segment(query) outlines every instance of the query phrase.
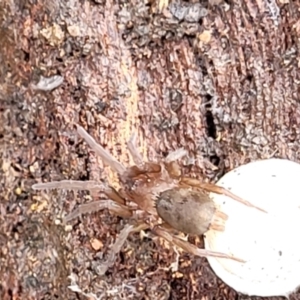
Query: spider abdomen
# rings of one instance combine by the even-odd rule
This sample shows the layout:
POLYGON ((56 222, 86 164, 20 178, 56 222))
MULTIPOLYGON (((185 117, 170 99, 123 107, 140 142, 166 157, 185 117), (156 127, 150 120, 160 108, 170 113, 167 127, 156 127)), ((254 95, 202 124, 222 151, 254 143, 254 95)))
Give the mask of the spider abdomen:
POLYGON ((160 194, 157 200, 156 207, 158 215, 167 223, 175 229, 187 234, 201 235, 209 229, 216 211, 214 204, 207 194, 199 190, 195 190, 190 188, 175 188, 164 191, 160 194))

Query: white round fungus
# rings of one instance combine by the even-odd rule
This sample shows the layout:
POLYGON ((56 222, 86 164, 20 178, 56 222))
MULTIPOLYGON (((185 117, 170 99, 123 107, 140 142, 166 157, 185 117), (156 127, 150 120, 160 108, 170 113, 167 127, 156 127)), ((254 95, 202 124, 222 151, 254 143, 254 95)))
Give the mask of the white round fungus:
POLYGON ((221 178, 217 184, 226 188, 235 194, 267 211, 267 214, 256 209, 245 206, 223 195, 212 194, 210 195, 218 208, 229 216, 223 233, 211 230, 205 234, 205 248, 211 250, 226 253, 245 260, 245 264, 233 260, 211 257, 207 259, 216 275, 238 292, 252 296, 287 296, 295 290, 300 284, 300 164, 282 159, 268 159, 247 164, 231 171, 221 178))

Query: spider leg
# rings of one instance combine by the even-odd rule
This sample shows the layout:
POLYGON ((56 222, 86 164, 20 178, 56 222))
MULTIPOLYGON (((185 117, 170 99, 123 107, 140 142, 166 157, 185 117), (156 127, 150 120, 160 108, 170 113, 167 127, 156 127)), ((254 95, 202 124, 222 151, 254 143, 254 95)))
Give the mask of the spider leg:
POLYGON ((95 212, 102 210, 107 209, 111 212, 119 216, 126 218, 128 218, 132 216, 132 211, 125 206, 126 205, 121 205, 111 200, 98 200, 100 201, 95 201, 88 203, 82 204, 76 209, 69 214, 64 218, 64 222, 68 222, 73 219, 82 216, 83 214, 95 212))
POLYGON ((138 232, 146 229, 150 226, 142 222, 142 224, 138 224, 134 226, 128 224, 122 229, 115 242, 111 247, 110 251, 109 251, 107 260, 99 266, 98 273, 100 275, 104 275, 106 271, 107 271, 109 267, 113 266, 114 263, 116 259, 116 255, 121 251, 121 249, 125 243, 130 233, 134 232, 138 232))
POLYGON ((95 153, 101 157, 104 162, 108 165, 116 172, 121 175, 125 172, 126 168, 98 143, 95 140, 92 136, 88 134, 88 133, 84 128, 79 125, 77 125, 77 132, 89 145, 95 152, 95 153))
POLYGON ((34 190, 55 189, 79 190, 103 191, 106 188, 101 183, 94 181, 87 181, 67 180, 63 180, 59 181, 55 181, 44 183, 38 183, 31 186, 34 190))
POLYGON ((111 187, 105 187, 105 190, 104 188, 103 192, 109 199, 113 200, 119 204, 124 205, 125 205, 126 202, 125 201, 115 189, 111 187))
POLYGON ((128 142, 127 141, 127 146, 130 153, 132 157, 135 164, 140 168, 142 168, 143 164, 144 164, 143 159, 136 146, 136 135, 137 134, 133 133, 130 138, 128 142))
POLYGON ((167 163, 170 163, 176 161, 180 159, 186 155, 187 155, 187 151, 183 148, 180 148, 176 150, 169 153, 165 159, 166 164, 167 163))
POLYGON ((35 184, 31 187, 36 190, 49 189, 59 189, 82 190, 88 190, 92 192, 100 191, 107 195, 111 200, 103 200, 95 201, 81 205, 67 216, 64 221, 67 222, 82 215, 82 214, 89 213, 105 209, 109 209, 109 211, 113 212, 120 216, 125 217, 132 217, 132 212, 124 205, 125 201, 114 189, 94 181, 85 181, 65 180, 60 181, 56 181, 45 183, 41 183, 35 184))
POLYGON ((87 181, 67 180, 63 180, 59 181, 55 181, 44 183, 39 183, 32 185, 33 190, 55 189, 78 190, 88 190, 92 192, 102 192, 108 196, 111 199, 120 204, 125 204, 125 200, 120 196, 116 190, 112 188, 98 182, 94 181, 87 181))
POLYGON ((104 275, 106 271, 107 271, 109 267, 113 266, 114 263, 116 259, 116 255, 121 251, 121 249, 125 243, 130 233, 134 230, 134 226, 132 225, 127 224, 121 231, 117 238, 115 242, 111 247, 110 251, 109 251, 107 260, 100 265, 97 271, 98 275, 104 275))
POLYGON ((258 207, 232 193, 228 190, 222 187, 213 184, 202 182, 196 179, 190 178, 185 178, 182 178, 181 183, 183 183, 187 185, 197 187, 202 189, 208 192, 212 192, 218 194, 222 194, 231 198, 234 200, 239 202, 247 206, 255 208, 265 213, 267 213, 268 212, 263 209, 258 207))
POLYGON ((181 175, 181 169, 177 161, 178 160, 187 154, 187 151, 182 148, 180 148, 172 152, 170 152, 164 160, 164 164, 166 169, 169 174, 170 177, 174 179, 179 179, 181 175))
POLYGON ((239 258, 226 254, 222 253, 199 248, 196 246, 182 239, 171 234, 167 231, 159 226, 155 226, 152 231, 157 235, 163 238, 169 242, 169 243, 174 244, 178 247, 191 254, 202 257, 216 257, 230 259, 240 262, 245 262, 245 261, 239 258))

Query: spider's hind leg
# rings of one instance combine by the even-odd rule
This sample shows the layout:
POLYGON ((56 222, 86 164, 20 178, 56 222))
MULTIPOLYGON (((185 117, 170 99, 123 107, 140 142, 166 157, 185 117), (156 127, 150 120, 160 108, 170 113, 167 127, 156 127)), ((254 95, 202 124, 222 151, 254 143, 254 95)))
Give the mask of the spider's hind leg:
POLYGON ((222 194, 233 199, 234 200, 243 204, 249 207, 251 207, 261 211, 262 212, 267 213, 265 210, 259 207, 254 205, 248 201, 243 199, 240 197, 234 194, 228 190, 220 186, 218 186, 214 184, 202 182, 198 180, 197 179, 184 177, 183 179, 182 177, 181 183, 186 184, 184 185, 196 187, 204 190, 208 192, 212 192, 218 194, 222 194))
POLYGON ((176 236, 159 226, 155 226, 152 231, 157 235, 163 238, 172 244, 173 244, 187 252, 194 255, 202 257, 214 257, 230 259, 240 262, 245 262, 245 261, 239 258, 231 256, 227 254, 222 253, 199 248, 196 246, 176 236))

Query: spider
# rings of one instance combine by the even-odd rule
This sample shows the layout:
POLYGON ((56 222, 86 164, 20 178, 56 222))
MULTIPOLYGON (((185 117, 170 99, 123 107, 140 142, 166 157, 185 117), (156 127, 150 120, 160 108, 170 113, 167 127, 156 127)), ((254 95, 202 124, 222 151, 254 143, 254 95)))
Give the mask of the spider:
POLYGON ((240 198, 222 187, 209 183, 205 183, 195 179, 182 176, 179 165, 175 162, 186 155, 186 151, 182 148, 172 152, 161 162, 144 162, 135 145, 135 134, 131 137, 127 144, 129 152, 135 164, 127 168, 116 159, 90 136, 83 127, 76 125, 78 134, 85 140, 96 154, 100 156, 104 163, 110 166, 118 175, 121 186, 119 192, 107 185, 93 181, 80 181, 66 180, 35 184, 31 187, 36 190, 53 189, 87 190, 91 192, 100 192, 106 195, 109 199, 95 201, 81 205, 67 216, 64 220, 67 222, 84 214, 107 209, 112 213, 125 218, 131 218, 133 222, 122 229, 112 248, 107 261, 103 268, 103 273, 113 264, 115 256, 120 250, 130 233, 148 229, 156 235, 163 238, 172 244, 192 254, 203 257, 211 256, 231 259, 243 262, 242 259, 227 254, 201 249, 175 234, 177 232, 200 236, 210 229, 224 231, 227 215, 217 209, 207 192, 223 194, 242 204, 256 209, 263 210, 240 198))

